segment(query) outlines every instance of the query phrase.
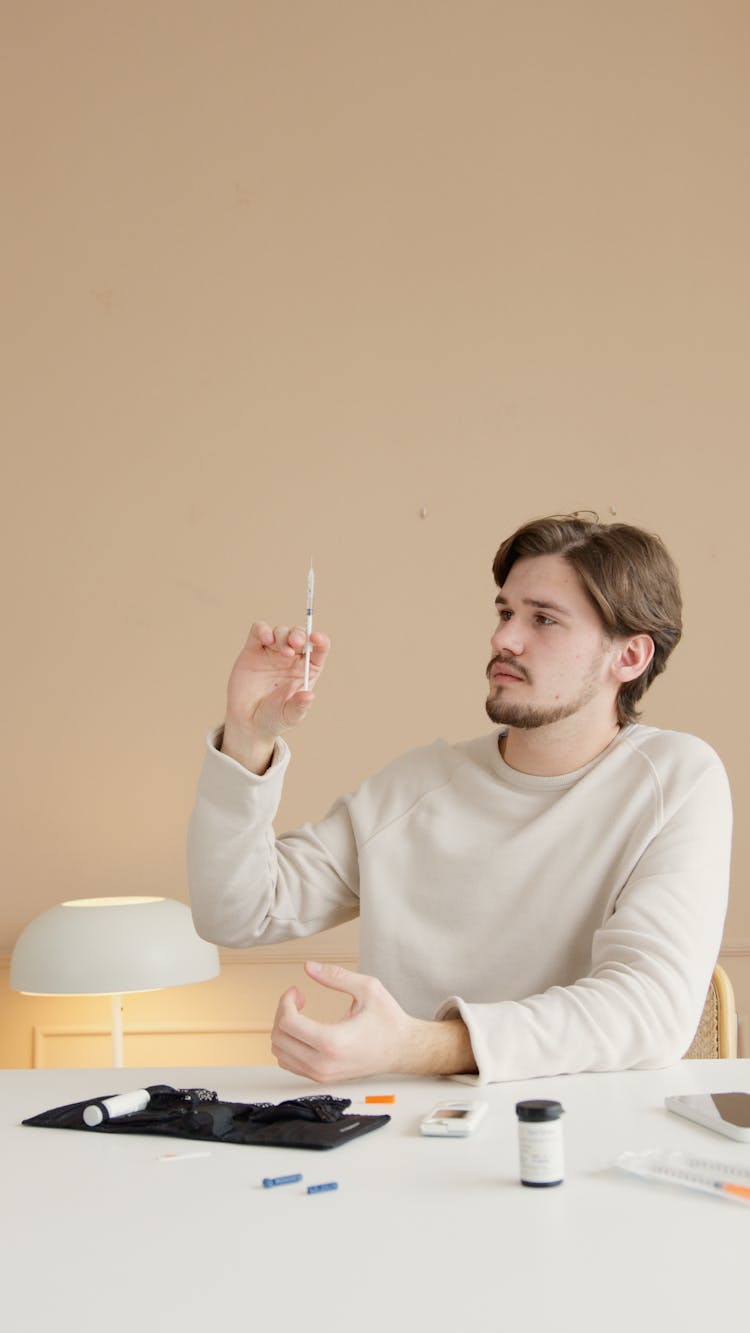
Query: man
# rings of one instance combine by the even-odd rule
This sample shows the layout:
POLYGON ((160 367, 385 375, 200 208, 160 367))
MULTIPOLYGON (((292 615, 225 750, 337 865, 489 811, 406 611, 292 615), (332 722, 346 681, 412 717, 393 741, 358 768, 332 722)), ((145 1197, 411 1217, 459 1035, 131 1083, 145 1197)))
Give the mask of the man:
MULTIPOLYGON (((499 731, 464 744, 438 742, 403 756, 335 805, 322 821, 275 839, 272 826, 290 753, 280 734, 303 720, 315 697, 303 689, 304 631, 255 623, 230 676, 225 726, 210 740, 190 829, 189 860, 193 914, 201 935, 238 948, 310 934, 360 915, 360 973, 307 962, 308 977, 352 996, 350 1013, 337 1024, 309 1020, 301 992, 294 986, 279 1000, 271 1048, 282 1067, 324 1083, 385 1073, 452 1074, 483 1082, 571 1072, 661 1066, 681 1059, 696 1029, 721 941, 728 889, 731 813, 727 776, 715 752, 695 737, 638 725, 635 705, 681 636, 681 604, 676 568, 659 539, 629 525, 604 525, 571 516, 527 523, 501 545, 492 568, 498 589, 486 708, 499 731)), ((312 634, 311 681, 316 685, 331 646, 325 634, 312 634)))

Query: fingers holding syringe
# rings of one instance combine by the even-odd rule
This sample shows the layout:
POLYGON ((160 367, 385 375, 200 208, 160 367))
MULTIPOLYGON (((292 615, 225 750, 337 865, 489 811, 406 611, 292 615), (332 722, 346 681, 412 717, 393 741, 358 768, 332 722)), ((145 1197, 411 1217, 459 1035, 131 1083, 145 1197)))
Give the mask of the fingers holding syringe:
MULTIPOLYGON (((323 632, 312 631, 309 642, 311 646, 310 659, 311 668, 319 675, 325 664, 331 645, 330 637, 323 632)), ((302 651, 304 651, 307 641, 303 633, 302 651)))
POLYGON ((330 641, 327 635, 317 632, 312 632, 309 641, 301 630, 292 632, 289 641, 298 653, 298 666, 295 670, 295 679, 286 698, 283 711, 285 725, 292 725, 303 720, 315 700, 314 690, 324 666, 330 647, 330 641), (309 670, 306 664, 309 650, 309 670), (302 682, 298 681, 300 672, 302 676, 302 682))
MULTIPOLYGON (((260 654, 266 661, 275 657, 284 659, 291 664, 296 658, 305 656, 305 650, 308 640, 304 629, 298 626, 290 628, 284 624, 273 627, 266 621, 257 621, 252 624, 242 654, 256 658, 260 654)), ((311 653, 311 664, 320 672, 330 649, 330 639, 326 634, 316 631, 310 635, 311 653)))
POLYGON ((307 685, 308 675, 313 684, 320 675, 324 667, 330 648, 330 640, 327 635, 318 631, 313 631, 308 638, 302 628, 295 628, 289 633, 288 644, 298 656, 307 685), (305 669, 309 657, 309 674, 305 669))
POLYGON ((312 633, 308 641, 302 629, 296 628, 289 632, 287 640, 288 650, 294 654, 293 658, 286 658, 289 664, 287 676, 286 695, 283 701, 283 719, 286 726, 293 725, 302 720, 314 702, 314 688, 324 667, 330 647, 330 640, 327 635, 317 631, 312 633), (306 668, 309 648, 309 670, 306 668))
POLYGON ((291 726, 302 720, 314 700, 313 691, 325 663, 331 645, 328 636, 318 631, 312 633, 309 642, 309 671, 306 675, 308 641, 303 628, 278 625, 274 628, 267 622, 258 621, 252 625, 247 641, 231 672, 228 689, 228 715, 243 726, 249 721, 275 734, 278 725, 291 726))

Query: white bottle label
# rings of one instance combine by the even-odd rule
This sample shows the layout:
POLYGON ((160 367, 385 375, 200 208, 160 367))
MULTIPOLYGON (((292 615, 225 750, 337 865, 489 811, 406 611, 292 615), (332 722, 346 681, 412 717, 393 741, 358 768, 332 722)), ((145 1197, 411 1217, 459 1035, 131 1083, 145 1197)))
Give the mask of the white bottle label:
POLYGON ((563 1179, 564 1171, 562 1128, 559 1120, 532 1122, 518 1120, 520 1172, 521 1180, 533 1184, 557 1183, 563 1179))

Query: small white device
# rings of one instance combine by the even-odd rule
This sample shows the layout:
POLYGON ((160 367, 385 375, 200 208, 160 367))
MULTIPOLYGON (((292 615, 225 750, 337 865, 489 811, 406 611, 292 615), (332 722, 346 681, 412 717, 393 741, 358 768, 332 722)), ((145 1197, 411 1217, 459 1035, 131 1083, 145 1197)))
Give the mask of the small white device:
POLYGON ((420 1130, 423 1135, 445 1137, 465 1137, 472 1133, 484 1115, 487 1109, 487 1103, 482 1101, 446 1101, 438 1104, 420 1121, 420 1130))
POLYGON ((723 1093, 670 1096, 664 1099, 668 1110, 693 1121, 705 1127, 737 1140, 750 1142, 750 1092, 727 1092, 723 1093))

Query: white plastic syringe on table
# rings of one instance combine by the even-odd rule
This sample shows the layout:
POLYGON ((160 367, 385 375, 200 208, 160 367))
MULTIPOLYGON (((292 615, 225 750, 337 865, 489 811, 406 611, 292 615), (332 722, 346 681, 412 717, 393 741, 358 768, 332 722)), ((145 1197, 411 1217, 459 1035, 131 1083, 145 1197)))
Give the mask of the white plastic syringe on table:
POLYGON ((624 1152, 617 1160, 616 1165, 627 1172, 648 1180, 677 1185, 745 1203, 750 1203, 750 1169, 730 1163, 713 1160, 678 1151, 652 1149, 639 1152, 624 1152))

